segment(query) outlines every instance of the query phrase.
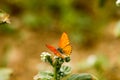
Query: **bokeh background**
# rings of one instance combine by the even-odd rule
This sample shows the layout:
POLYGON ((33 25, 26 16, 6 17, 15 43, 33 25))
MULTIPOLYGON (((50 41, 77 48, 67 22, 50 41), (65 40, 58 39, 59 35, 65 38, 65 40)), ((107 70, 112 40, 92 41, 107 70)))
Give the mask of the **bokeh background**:
POLYGON ((33 80, 33 78, 38 72, 39 71, 45 70, 49 70, 51 67, 40 60, 40 56, 41 52, 46 51, 51 52, 46 48, 45 44, 50 44, 56 47, 57 47, 58 42, 60 37, 63 32, 67 33, 70 39, 73 48, 71 56, 71 62, 66 64, 71 66, 73 70, 73 73, 86 73, 88 72, 93 74, 99 78, 99 80, 120 80, 120 38, 119 40, 120 34, 120 8, 116 6, 115 2, 117 1, 115 0, 0 0, 0 8, 10 15, 11 24, 0 24, 0 80, 33 80))

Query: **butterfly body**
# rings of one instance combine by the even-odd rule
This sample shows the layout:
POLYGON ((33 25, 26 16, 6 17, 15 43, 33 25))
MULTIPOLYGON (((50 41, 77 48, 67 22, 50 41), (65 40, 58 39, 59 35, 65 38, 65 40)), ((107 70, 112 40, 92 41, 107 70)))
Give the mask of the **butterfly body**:
POLYGON ((62 54, 64 54, 64 52, 62 48, 57 48, 58 51, 62 54))
POLYGON ((68 38, 67 34, 64 32, 61 37, 58 45, 58 48, 54 48, 54 47, 50 45, 46 45, 48 49, 49 49, 57 56, 64 58, 66 56, 70 56, 70 55, 72 51, 72 47, 68 38))

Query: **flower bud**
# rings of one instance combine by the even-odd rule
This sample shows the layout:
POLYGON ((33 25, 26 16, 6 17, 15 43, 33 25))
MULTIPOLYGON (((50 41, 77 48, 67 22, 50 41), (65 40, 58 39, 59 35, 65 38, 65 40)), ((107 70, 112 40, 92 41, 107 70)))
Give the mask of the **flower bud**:
POLYGON ((69 62, 70 61, 70 57, 65 57, 65 62, 69 62))

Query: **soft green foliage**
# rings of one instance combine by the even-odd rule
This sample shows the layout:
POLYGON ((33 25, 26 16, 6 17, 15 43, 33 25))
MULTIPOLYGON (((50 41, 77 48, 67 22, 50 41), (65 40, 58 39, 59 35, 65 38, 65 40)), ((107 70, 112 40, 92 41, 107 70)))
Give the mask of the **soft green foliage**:
MULTIPOLYGON (((66 74, 64 73, 69 72, 69 69, 67 67, 62 67, 62 64, 64 63, 64 58, 61 58, 61 57, 56 57, 54 60, 56 61, 54 61, 53 68, 54 68, 54 78, 55 80, 61 80, 63 77, 66 76, 66 74)), ((67 75, 68 75, 68 74, 67 75)))
POLYGON ((71 73, 71 67, 67 66, 62 66, 60 70, 64 75, 67 75, 71 73))
POLYGON ((79 63, 80 70, 85 70, 91 68, 93 68, 99 71, 100 70, 104 68, 110 67, 109 66, 109 62, 108 58, 104 55, 102 54, 98 54, 100 55, 93 55, 87 56, 89 57, 85 60, 79 63))
POLYGON ((97 59, 94 65, 94 68, 99 71, 100 70, 106 68, 108 68, 110 66, 109 62, 109 58, 108 60, 107 56, 100 54, 102 55, 97 55, 97 59))
POLYGON ((0 27, 0 33, 3 33, 9 35, 15 35, 16 31, 17 32, 13 27, 13 25, 9 25, 5 23, 3 24, 1 24, 0 27))
POLYGON ((51 80, 53 77, 53 72, 47 71, 43 72, 41 72, 37 74, 34 78, 34 80, 40 80, 38 79, 43 80, 51 80))
POLYGON ((78 68, 79 66, 78 70, 79 68, 79 71, 83 71, 90 70, 92 72, 96 72, 94 73, 98 75, 98 79, 102 80, 106 80, 105 74, 104 74, 106 69, 107 71, 110 67, 110 63, 108 57, 102 53, 100 53, 96 55, 92 55, 88 56, 89 57, 85 60, 80 62, 78 68))
MULTIPOLYGON (((19 0, 15 0, 11 1, 7 0, 6 0, 1 1, 0 5, 1 9, 2 9, 12 14, 11 18, 15 19, 16 22, 12 25, 18 28, 19 26, 21 29, 15 30, 21 32, 22 29, 25 29, 37 30, 40 32, 44 31, 49 33, 50 32, 55 31, 55 33, 59 32, 64 31, 70 32, 72 39, 73 43, 79 44, 81 44, 77 46, 83 45, 87 43, 89 42, 87 41, 94 41, 94 42, 100 37, 102 29, 103 29, 105 24, 113 18, 112 16, 116 14, 116 10, 115 1, 113 0, 93 0, 89 1, 85 0, 57 0, 59 1, 53 0, 33 0, 31 1, 27 0, 23 1, 19 0), (106 13, 107 10, 107 15, 106 13), (16 23, 17 22, 17 26, 16 23)), ((6 30, 7 31, 2 31, 5 33, 8 31, 6 30)))
MULTIPOLYGON (((61 80, 66 77, 71 73, 71 67, 63 65, 63 63, 68 62, 70 61, 70 57, 63 57, 63 58, 59 56, 54 56, 54 59, 48 52, 44 52, 39 56, 41 56, 41 60, 48 63, 53 67, 53 71, 52 72, 48 71, 38 73, 35 77, 34 75, 34 80, 61 80)), ((97 80, 93 75, 86 73, 82 73, 84 74, 75 74, 69 77, 67 80, 97 80)))
POLYGON ((74 74, 69 78, 66 80, 99 80, 97 78, 92 75, 88 73, 83 73, 79 74, 74 74))
POLYGON ((65 62, 69 62, 70 61, 70 57, 62 58, 58 56, 54 56, 54 58, 51 56, 52 55, 47 52, 43 52, 40 56, 41 56, 41 60, 50 64, 53 68, 53 72, 46 71, 48 72, 44 71, 46 72, 42 72, 38 73, 35 77, 34 75, 34 80, 40 80, 38 79, 45 80, 52 80, 52 79, 56 80, 60 80, 71 73, 71 67, 67 66, 63 66, 64 61, 65 62))

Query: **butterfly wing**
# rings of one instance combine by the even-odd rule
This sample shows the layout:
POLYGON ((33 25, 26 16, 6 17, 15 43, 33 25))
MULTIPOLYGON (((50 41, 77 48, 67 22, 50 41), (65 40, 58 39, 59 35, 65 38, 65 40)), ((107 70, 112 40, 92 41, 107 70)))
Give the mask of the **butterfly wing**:
POLYGON ((46 47, 52 51, 55 55, 61 57, 61 55, 57 50, 57 49, 50 45, 46 45, 46 47))
POLYGON ((64 32, 61 37, 58 45, 59 45, 60 48, 63 48, 70 44, 69 40, 68 35, 64 32))
POLYGON ((63 51, 65 55, 69 56, 70 55, 72 51, 72 47, 69 40, 68 35, 64 32, 61 37, 60 39, 59 46, 63 51))
POLYGON ((67 46, 63 48, 63 53, 64 51, 65 55, 70 56, 70 55, 72 51, 72 46, 71 45, 67 45, 67 46))

